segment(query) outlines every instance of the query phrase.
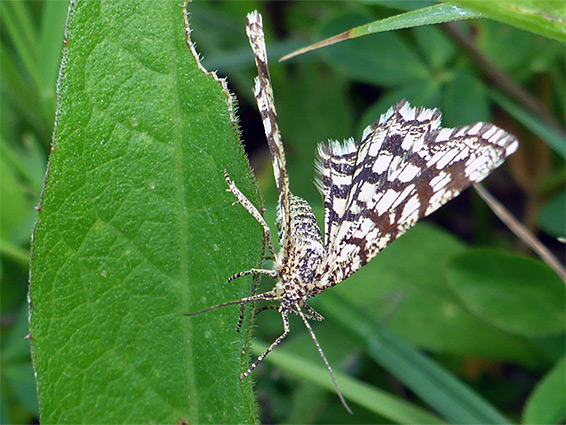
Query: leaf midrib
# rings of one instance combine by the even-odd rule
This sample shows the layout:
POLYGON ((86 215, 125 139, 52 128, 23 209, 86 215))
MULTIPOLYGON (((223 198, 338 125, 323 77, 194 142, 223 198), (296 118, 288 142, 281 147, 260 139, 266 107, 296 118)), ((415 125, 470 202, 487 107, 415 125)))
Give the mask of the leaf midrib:
MULTIPOLYGON (((176 123, 175 128, 175 143, 174 147, 175 151, 175 167, 177 174, 175 177, 175 181, 177 196, 177 202, 180 207, 179 214, 177 218, 180 237, 179 246, 180 256, 181 278, 186 282, 189 276, 188 269, 188 246, 189 234, 188 225, 189 213, 187 210, 185 186, 183 181, 184 171, 181 130, 182 122, 182 115, 179 100, 179 96, 175 96, 176 123)), ((192 389, 196 388, 194 368, 194 358, 190 344, 185 344, 187 355, 190 360, 185 362, 186 366, 187 384, 187 394, 190 394, 192 389)), ((189 417, 199 418, 199 397, 193 397, 189 406, 189 417)), ((183 327, 186 342, 191 337, 192 331, 192 324, 190 320, 184 320, 183 327)), ((174 93, 179 93, 177 67, 173 67, 173 89, 174 93)), ((189 295, 188 291, 181 291, 183 300, 181 305, 189 306, 189 295)), ((173 28, 170 34, 171 42, 175 43, 175 32, 173 28)), ((187 52, 190 56, 190 50, 187 45, 187 52)), ((179 13, 180 18, 183 19, 183 14, 179 13)), ((187 43, 190 42, 187 35, 187 43)), ((180 8, 180 12, 184 9, 180 8)))

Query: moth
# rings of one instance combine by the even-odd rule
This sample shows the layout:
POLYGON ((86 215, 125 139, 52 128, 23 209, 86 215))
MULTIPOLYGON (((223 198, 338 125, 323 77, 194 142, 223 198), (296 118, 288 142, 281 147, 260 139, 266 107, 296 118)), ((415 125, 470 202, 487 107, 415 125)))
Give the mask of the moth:
POLYGON ((267 275, 276 280, 275 288, 267 292, 213 306, 199 312, 187 314, 193 316, 225 306, 241 304, 240 326, 242 322, 244 304, 261 301, 272 301, 277 303, 263 306, 255 313, 268 309, 278 310, 283 320, 283 333, 239 377, 243 379, 248 376, 256 367, 290 332, 288 314, 298 315, 306 327, 330 375, 342 404, 352 414, 341 392, 333 372, 308 320, 323 321, 323 317, 306 303, 309 299, 342 282, 372 259, 378 253, 421 219, 434 211, 468 187, 482 180, 518 148, 518 141, 511 135, 488 122, 453 128, 441 128, 441 113, 436 109, 412 108, 407 101, 400 101, 364 130, 359 144, 352 137, 342 143, 335 141, 318 144, 315 183, 323 198, 324 208, 324 239, 318 226, 312 209, 308 203, 290 192, 285 155, 276 112, 268 67, 261 15, 256 11, 248 14, 246 32, 255 57, 258 76, 255 80, 254 93, 262 119, 271 157, 278 194, 277 221, 279 251, 275 252, 269 227, 258 210, 241 192, 224 171, 226 184, 237 200, 233 203, 242 205, 262 226, 267 246, 274 261, 274 269, 250 269, 229 277, 228 281, 247 275, 267 275))

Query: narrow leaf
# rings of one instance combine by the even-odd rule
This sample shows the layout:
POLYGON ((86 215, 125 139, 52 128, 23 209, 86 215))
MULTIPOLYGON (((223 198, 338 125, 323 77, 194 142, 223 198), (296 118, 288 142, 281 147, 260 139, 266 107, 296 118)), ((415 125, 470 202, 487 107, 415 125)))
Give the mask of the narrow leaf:
POLYGON ((19 1, 0 2, 0 19, 6 32, 9 36, 19 57, 21 60, 26 71, 31 78, 36 88, 40 87, 40 70, 38 66, 36 41, 37 37, 34 31, 34 26, 26 2, 19 1))
POLYGON ((460 20, 478 18, 482 15, 463 8, 448 4, 440 4, 400 14, 364 25, 356 27, 342 33, 293 52, 281 58, 280 61, 284 61, 296 56, 324 47, 329 46, 347 40, 379 32, 389 31, 426 25, 436 24, 460 20))
POLYGON ((54 1, 43 3, 41 30, 39 36, 39 46, 38 61, 42 64, 41 83, 41 88, 44 94, 51 95, 54 91, 59 66, 61 59, 61 48, 63 41, 64 29, 64 25, 69 5, 67 1, 54 1))
POLYGON ((564 143, 564 135, 557 132, 554 129, 540 121, 537 117, 530 113, 519 105, 495 90, 490 90, 489 93, 493 100, 499 104, 504 109, 518 121, 542 140, 555 152, 563 158, 566 158, 566 143, 564 143))
MULTIPOLYGON (((37 101, 38 97, 37 87, 31 83, 25 72, 22 72, 22 64, 7 47, 0 38, 0 62, 2 65, 2 77, 0 80, 0 88, 3 99, 7 104, 11 110, 28 123, 35 129, 41 138, 46 140, 52 135, 53 119, 52 115, 47 119, 43 108, 43 104, 37 101)), ((9 3, 7 2, 0 2, 0 6, 9 3)))

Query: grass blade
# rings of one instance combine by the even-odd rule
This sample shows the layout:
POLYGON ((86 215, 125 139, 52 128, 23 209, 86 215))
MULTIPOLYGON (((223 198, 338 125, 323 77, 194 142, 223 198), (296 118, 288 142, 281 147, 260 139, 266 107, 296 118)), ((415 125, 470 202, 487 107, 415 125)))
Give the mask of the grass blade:
POLYGON ((463 383, 437 363, 423 355, 404 341, 391 334, 365 315, 360 310, 345 302, 333 293, 327 293, 320 299, 319 308, 326 317, 332 320, 348 331, 351 336, 362 344, 364 351, 383 367, 393 374, 430 406, 444 417, 447 421, 455 423, 472 423, 507 424, 511 422, 463 383))
MULTIPOLYGON (((341 390, 347 399, 371 411, 397 423, 412 424, 418 423, 435 424, 441 424, 446 423, 427 411, 404 400, 349 376, 335 371, 341 390)), ((288 352, 282 347, 270 353, 266 360, 276 365, 283 370, 302 379, 315 383, 330 391, 334 391, 334 386, 325 367, 320 363, 305 360, 288 352)), ((255 342, 252 346, 252 352, 258 356, 268 347, 265 343, 255 342)))
POLYGON ((436 24, 460 20, 478 18, 482 16, 481 14, 456 6, 444 3, 408 12, 360 26, 293 52, 281 58, 280 61, 284 61, 296 56, 343 41, 372 34, 374 33, 414 27, 418 26, 436 24))
POLYGON ((492 99, 496 102, 511 115, 528 129, 544 141, 550 148, 564 159, 566 156, 566 143, 564 143, 564 135, 561 135, 549 126, 544 124, 536 117, 497 91, 492 90, 489 92, 492 99))

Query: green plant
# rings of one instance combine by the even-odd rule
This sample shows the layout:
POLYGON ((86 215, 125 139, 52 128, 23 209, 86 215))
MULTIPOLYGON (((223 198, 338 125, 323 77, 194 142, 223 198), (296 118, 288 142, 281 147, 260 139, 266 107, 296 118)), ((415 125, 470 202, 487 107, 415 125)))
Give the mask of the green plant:
MULTIPOLYGON (((224 191, 223 168, 255 203, 260 203, 221 84, 199 70, 186 44, 182 7, 176 2, 86 2, 75 4, 63 43, 66 3, 0 2, 2 23, 1 210, 2 295, 1 422, 27 422, 38 413, 26 340, 27 243, 41 188, 55 110, 55 78, 62 45, 67 56, 59 85, 59 110, 51 160, 35 236, 31 288, 32 310, 31 332, 42 422, 256 422, 258 417, 249 379, 239 383, 237 372, 247 366, 248 357, 238 354, 250 333, 236 334, 237 306, 189 319, 182 313, 249 294, 251 281, 224 282, 231 273, 259 264, 262 253, 260 228, 224 191)), ((469 192, 440 211, 432 219, 455 232, 456 236, 427 223, 419 225, 346 282, 315 300, 328 321, 315 329, 332 365, 353 377, 339 379, 356 415, 351 418, 325 389, 330 381, 300 322, 293 322, 289 342, 271 354, 253 376, 266 422, 491 422, 558 423, 563 416, 564 286, 543 263, 514 254, 514 238, 493 219, 488 209, 469 192), (526 407, 521 412, 515 405, 528 396, 526 407), (287 371, 274 379, 269 370, 287 371), (419 396, 402 398, 409 390, 419 396)), ((417 104, 442 109, 446 126, 493 119, 517 135, 524 149, 508 162, 512 185, 502 172, 486 183, 508 206, 525 208, 527 226, 544 228, 548 235, 564 236, 564 149, 556 116, 565 116, 563 44, 484 19, 465 22, 458 30, 429 27, 362 37, 295 60, 291 65, 277 64, 276 58, 307 43, 293 39, 324 38, 362 24, 399 14, 378 2, 190 3, 192 37, 207 69, 219 69, 238 96, 242 130, 265 202, 267 223, 274 223, 275 200, 270 167, 261 158, 265 143, 251 93, 254 67, 244 31, 244 14, 260 6, 264 10, 275 96, 287 148, 292 189, 321 210, 320 198, 311 182, 315 144, 328 138, 359 137, 361 129, 402 96, 417 104), (474 41, 475 49, 549 111, 547 116, 533 114, 507 91, 490 86, 474 53, 463 54, 445 34, 474 41), (274 32, 289 34, 282 42, 275 41, 274 32)), ((264 313, 256 319, 258 340, 270 341, 280 333, 280 317, 264 313)), ((560 10, 535 8, 535 20, 522 19, 523 28, 540 34, 543 17, 560 10)), ((505 8, 480 11, 493 18, 513 16, 513 2, 505 2, 505 8)), ((250 347, 251 355, 262 349, 260 342, 250 347)), ((543 235, 552 247, 564 249, 543 235)))

